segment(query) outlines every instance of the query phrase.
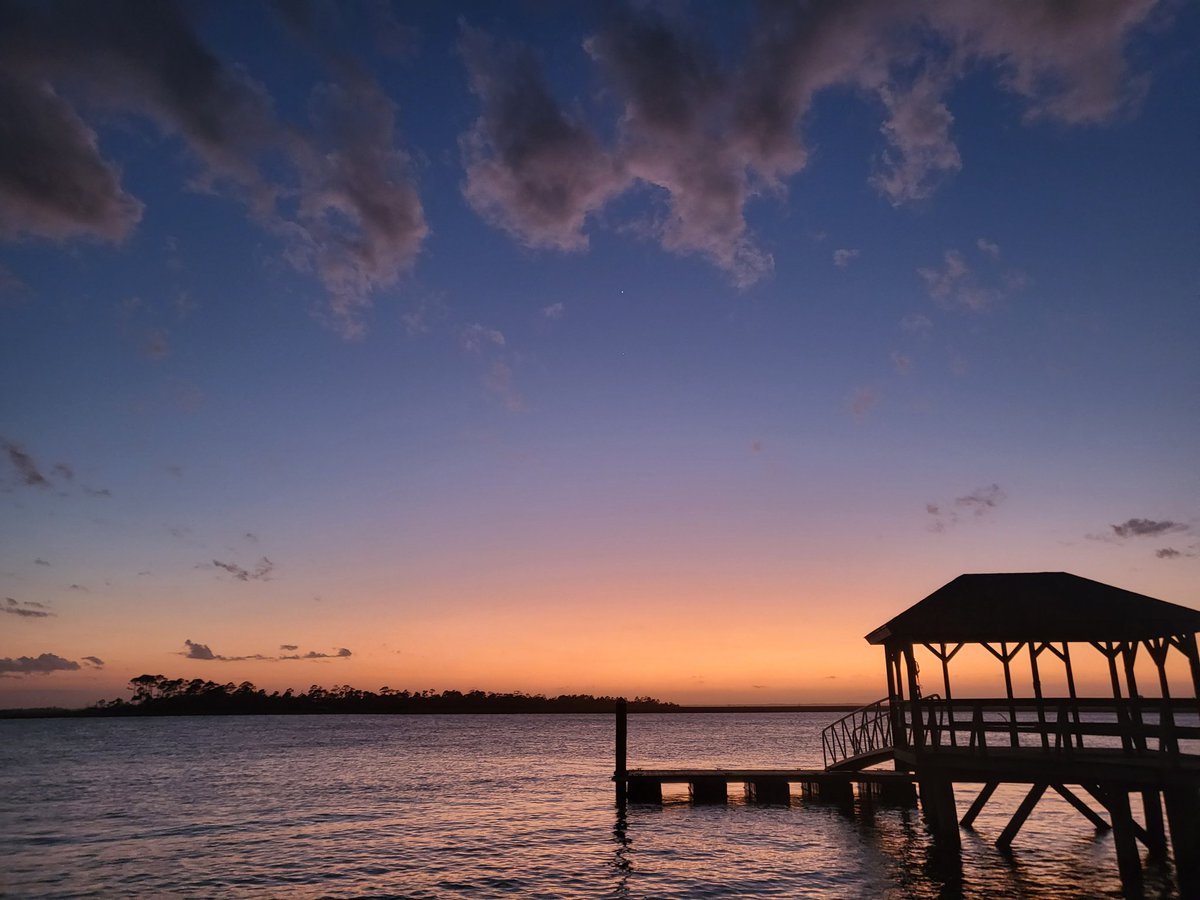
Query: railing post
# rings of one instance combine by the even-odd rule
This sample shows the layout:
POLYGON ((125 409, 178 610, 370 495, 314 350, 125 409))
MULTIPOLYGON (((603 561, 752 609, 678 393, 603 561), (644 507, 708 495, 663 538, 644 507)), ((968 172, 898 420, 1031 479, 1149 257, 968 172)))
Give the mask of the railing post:
POLYGON ((614 779, 616 786, 616 802, 619 807, 625 807, 627 796, 627 703, 625 698, 617 698, 615 706, 615 764, 614 779))

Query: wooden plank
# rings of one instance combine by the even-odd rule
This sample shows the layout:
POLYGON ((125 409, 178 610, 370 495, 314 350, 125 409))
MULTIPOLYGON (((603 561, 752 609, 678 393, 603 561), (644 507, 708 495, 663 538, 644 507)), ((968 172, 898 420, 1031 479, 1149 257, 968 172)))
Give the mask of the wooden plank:
POLYGON ((972 827, 974 820, 982 810, 1000 783, 993 781, 985 784, 985 785, 971 805, 961 821, 961 826, 968 828, 972 827))
POLYGON ((1012 841, 1042 796, 1048 786, 1045 782, 1033 785, 1021 803, 1008 824, 995 842, 996 846, 1002 850, 1010 849, 1012 841))
POLYGON ((1092 823, 1097 830, 1104 831, 1111 829, 1111 825, 1089 807, 1063 784, 1052 784, 1053 789, 1092 823))

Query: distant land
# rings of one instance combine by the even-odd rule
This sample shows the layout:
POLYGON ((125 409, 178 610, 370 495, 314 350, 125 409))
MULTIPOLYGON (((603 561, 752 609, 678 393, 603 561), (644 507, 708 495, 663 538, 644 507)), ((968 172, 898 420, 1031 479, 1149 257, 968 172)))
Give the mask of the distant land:
MULTIPOLYGON (((448 714, 502 714, 525 713, 550 714, 613 713, 617 697, 576 694, 551 697, 520 692, 500 693, 478 691, 398 691, 385 687, 374 693, 342 685, 326 689, 317 685, 302 693, 291 691, 268 693, 249 682, 224 684, 198 679, 188 680, 145 674, 128 682, 133 695, 127 699, 101 700, 89 707, 79 709, 49 708, 0 709, 0 718, 94 717, 185 715, 448 714)), ((627 701, 630 713, 708 713, 829 712, 848 711, 858 708, 852 704, 781 705, 712 705, 686 706, 641 695, 627 701)))

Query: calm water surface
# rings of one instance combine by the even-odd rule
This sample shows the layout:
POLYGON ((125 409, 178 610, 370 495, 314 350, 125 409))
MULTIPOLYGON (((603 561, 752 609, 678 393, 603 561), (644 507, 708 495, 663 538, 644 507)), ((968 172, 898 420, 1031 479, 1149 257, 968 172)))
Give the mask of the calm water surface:
MULTIPOLYGON (((284 717, 0 721, 0 892, 11 897, 143 896, 264 897, 605 897, 638 898, 784 897, 1120 896, 1111 835, 1097 835, 1085 819, 1055 796, 1043 800, 1005 857, 991 846, 1023 792, 999 790, 971 833, 964 830, 961 866, 940 861, 916 810, 858 807, 851 813, 796 797, 789 808, 758 808, 732 796, 728 807, 693 807, 683 786, 660 807, 633 807, 619 820, 612 804, 612 720, 609 716, 298 716, 284 717)), ((834 717, 829 714, 630 715, 630 765, 820 766, 820 729, 834 717)), ((1169 873, 1150 864, 1146 871, 1148 896, 1170 896, 1169 873)), ((964 789, 958 798, 961 814, 973 795, 964 789)))

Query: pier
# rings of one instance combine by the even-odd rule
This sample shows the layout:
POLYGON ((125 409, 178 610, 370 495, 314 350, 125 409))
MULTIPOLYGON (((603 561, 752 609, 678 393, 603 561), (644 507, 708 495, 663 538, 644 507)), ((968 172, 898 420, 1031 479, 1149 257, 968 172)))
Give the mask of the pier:
POLYGON ((888 696, 838 719, 822 731, 823 767, 811 769, 641 769, 627 767, 625 704, 618 701, 615 782, 617 804, 662 802, 662 785, 687 783, 693 803, 726 803, 729 784, 743 784, 747 800, 766 803, 789 803, 793 785, 809 798, 849 804, 855 793, 887 803, 920 804, 927 828, 940 851, 960 852, 960 829, 971 827, 1000 784, 1026 785, 1027 792, 994 843, 1006 852, 1047 791, 1062 797, 1098 830, 1112 830, 1123 892, 1130 897, 1141 895, 1143 849, 1151 858, 1172 858, 1181 896, 1200 896, 1200 726, 1179 722, 1200 713, 1200 612, 1066 573, 962 575, 867 635, 867 641, 884 649, 888 696), (1005 688, 1004 697, 966 698, 953 696, 950 663, 971 643, 983 649, 999 666, 1005 688), (1071 647, 1100 655, 1112 696, 1078 696, 1071 647), (1049 663, 1057 663, 1066 696, 1046 696, 1042 681, 1049 663), (1028 667, 1032 696, 1019 696, 1014 687, 1014 664, 1028 667), (1142 696, 1137 682, 1138 656, 1143 652, 1142 673, 1152 672, 1154 697, 1142 696), (940 675, 937 693, 923 691, 921 661, 940 675), (978 790, 960 819, 955 791, 967 785, 978 790), (1172 697, 1171 681, 1189 683, 1185 696, 1172 697))

